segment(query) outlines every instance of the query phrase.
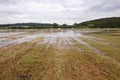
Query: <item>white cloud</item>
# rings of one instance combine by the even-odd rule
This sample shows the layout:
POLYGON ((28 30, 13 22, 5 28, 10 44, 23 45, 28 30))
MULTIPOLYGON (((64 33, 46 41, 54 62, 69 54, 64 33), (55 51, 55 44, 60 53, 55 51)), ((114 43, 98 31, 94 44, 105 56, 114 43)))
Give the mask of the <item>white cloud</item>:
POLYGON ((84 0, 63 0, 65 1, 59 0, 13 0, 0 0, 0 23, 13 23, 30 22, 40 22, 38 23, 45 22, 45 23, 47 22, 51 23, 56 22, 61 24, 65 23, 72 24, 75 22, 80 22, 86 20, 98 18, 104 17, 115 16, 120 16, 120 1, 118 0, 84 0))

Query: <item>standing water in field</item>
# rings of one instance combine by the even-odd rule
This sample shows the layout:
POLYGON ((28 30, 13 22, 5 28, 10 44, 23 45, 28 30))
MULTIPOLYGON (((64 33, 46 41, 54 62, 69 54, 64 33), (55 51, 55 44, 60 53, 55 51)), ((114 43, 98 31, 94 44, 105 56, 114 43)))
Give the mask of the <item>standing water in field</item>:
POLYGON ((47 46, 52 45, 56 45, 58 47, 65 47, 69 45, 67 44, 72 44, 72 41, 75 40, 76 40, 80 43, 85 43, 80 40, 81 37, 91 38, 93 37, 86 36, 82 33, 88 32, 88 31, 72 30, 68 29, 64 30, 60 30, 60 31, 56 29, 52 30, 53 29, 48 30, 50 29, 46 30, 36 30, 36 31, 34 30, 33 32, 29 31, 19 32, 13 31, 15 32, 8 32, 10 33, 6 32, 0 32, 0 47, 3 47, 9 45, 14 45, 19 44, 25 42, 29 42, 35 40, 37 38, 42 38, 43 40, 39 42, 38 40, 38 44, 43 44, 47 43, 49 45, 47 46))

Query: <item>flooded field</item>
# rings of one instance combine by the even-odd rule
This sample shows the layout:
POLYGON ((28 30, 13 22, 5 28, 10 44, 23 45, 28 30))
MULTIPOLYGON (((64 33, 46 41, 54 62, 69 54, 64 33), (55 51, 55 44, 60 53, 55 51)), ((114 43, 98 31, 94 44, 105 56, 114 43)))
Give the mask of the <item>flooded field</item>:
POLYGON ((120 80, 120 29, 37 29, 39 30, 33 29, 29 29, 31 30, 0 30, 0 80, 120 80))

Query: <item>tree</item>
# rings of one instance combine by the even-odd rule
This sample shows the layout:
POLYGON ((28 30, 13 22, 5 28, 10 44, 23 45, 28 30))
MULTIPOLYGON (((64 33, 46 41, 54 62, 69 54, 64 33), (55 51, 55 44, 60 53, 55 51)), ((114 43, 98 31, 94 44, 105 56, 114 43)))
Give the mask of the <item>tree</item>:
POLYGON ((75 23, 74 22, 74 27, 79 27, 79 24, 75 23))
POLYGON ((58 24, 56 23, 54 23, 53 26, 53 28, 58 28, 58 24))
POLYGON ((65 28, 67 27, 67 24, 63 24, 62 27, 65 28))

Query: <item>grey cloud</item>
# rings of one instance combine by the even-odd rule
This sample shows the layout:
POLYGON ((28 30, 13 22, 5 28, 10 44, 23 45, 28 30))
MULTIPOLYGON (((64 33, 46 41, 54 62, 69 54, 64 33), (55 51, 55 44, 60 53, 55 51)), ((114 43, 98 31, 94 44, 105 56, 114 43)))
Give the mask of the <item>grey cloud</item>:
POLYGON ((0 0, 0 23, 5 23, 28 22, 47 22, 51 23, 55 22, 63 24, 62 23, 74 24, 72 23, 76 22, 79 22, 88 20, 97 18, 113 16, 120 16, 120 1, 118 0, 0 0))
POLYGON ((0 4, 5 4, 5 5, 9 4, 13 4, 17 3, 17 0, 0 0, 0 4))
POLYGON ((95 12, 112 12, 118 10, 120 10, 120 1, 118 0, 105 0, 103 1, 102 2, 102 3, 98 5, 93 6, 88 10, 92 12, 94 11, 95 12))

